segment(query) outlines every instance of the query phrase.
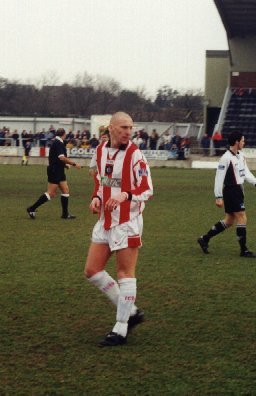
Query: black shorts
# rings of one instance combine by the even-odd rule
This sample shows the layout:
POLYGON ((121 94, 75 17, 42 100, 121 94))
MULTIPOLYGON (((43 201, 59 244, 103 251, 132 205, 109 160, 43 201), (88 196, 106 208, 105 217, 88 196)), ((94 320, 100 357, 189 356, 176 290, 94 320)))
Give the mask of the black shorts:
POLYGON ((47 168, 48 182, 52 184, 58 184, 63 181, 66 181, 66 176, 64 170, 64 168, 55 168, 48 166, 47 168))
POLYGON ((240 185, 234 185, 236 186, 224 187, 223 192, 223 196, 225 211, 227 213, 232 213, 236 212, 245 211, 244 199, 244 195, 242 186, 240 185))

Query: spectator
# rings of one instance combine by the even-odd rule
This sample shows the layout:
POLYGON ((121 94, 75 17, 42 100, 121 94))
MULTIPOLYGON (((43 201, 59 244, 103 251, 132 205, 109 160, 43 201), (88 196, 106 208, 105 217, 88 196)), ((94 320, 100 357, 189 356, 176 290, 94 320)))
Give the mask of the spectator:
POLYGON ((50 147, 53 141, 53 140, 55 137, 56 132, 52 125, 51 125, 49 129, 46 134, 46 143, 47 147, 50 147))
POLYGON ((202 138, 200 143, 203 150, 203 154, 204 156, 208 156, 209 154, 210 143, 210 139, 207 133, 206 132, 202 138))
POLYGON ((65 141, 65 142, 69 142, 73 140, 71 139, 74 139, 74 134, 72 130, 70 129, 66 136, 65 141))
POLYGON ((8 128, 6 128, 5 133, 5 145, 7 146, 11 146, 12 140, 12 136, 10 132, 10 129, 8 128))
POLYGON ((87 149, 91 148, 90 147, 90 144, 88 140, 84 139, 81 141, 80 148, 87 149))
POLYGON ((171 148, 171 137, 169 131, 166 131, 162 136, 163 145, 163 149, 169 151, 171 148))
POLYGON ((142 141, 142 142, 139 147, 140 150, 146 150, 147 148, 147 142, 144 138, 142 141))
POLYGON ((91 136, 91 134, 89 130, 85 130, 86 138, 88 140, 90 140, 91 136))
POLYGON ((171 142, 171 150, 175 150, 179 151, 181 143, 182 138, 180 136, 178 132, 179 131, 176 131, 174 136, 172 137, 171 142))
POLYGON ((74 146, 71 140, 66 143, 66 140, 65 143, 66 149, 72 149, 74 146))
POLYGON ((77 131, 75 135, 76 140, 77 139, 81 139, 81 135, 82 135, 80 130, 77 130, 77 131))
POLYGON ((75 138, 72 138, 70 142, 73 146, 73 147, 77 147, 79 144, 79 140, 75 138))
POLYGON ((50 131, 55 139, 56 134, 56 130, 53 125, 50 125, 49 129, 49 133, 50 131))
POLYGON ((181 139, 180 148, 178 151, 178 160, 185 160, 187 158, 189 151, 190 146, 190 142, 188 137, 185 137, 181 139))
POLYGON ((46 145, 46 135, 44 127, 41 132, 40 131, 38 136, 39 142, 39 146, 41 147, 45 147, 46 145))
POLYGON ((14 140, 16 148, 17 147, 19 146, 19 134, 17 130, 18 129, 15 129, 12 135, 12 139, 14 140))
POLYGON ((132 141, 137 147, 141 147, 140 146, 143 142, 142 138, 141 137, 141 133, 139 130, 138 132, 136 132, 134 137, 133 137, 132 141))
POLYGON ((140 135, 143 141, 145 141, 146 145, 146 149, 148 146, 148 142, 149 136, 147 132, 143 129, 142 128, 140 135))
POLYGON ((221 150, 220 150, 222 142, 222 136, 219 131, 215 131, 212 137, 213 143, 215 150, 215 154, 216 156, 220 156, 221 154, 221 150))
POLYGON ((2 129, 0 129, 0 146, 4 146, 5 144, 5 132, 4 128, 2 129))
POLYGON ((150 137, 149 138, 149 146, 150 150, 155 150, 157 149, 157 145, 159 137, 157 133, 156 129, 153 129, 150 137))
POLYGON ((95 134, 93 134, 93 137, 89 140, 90 146, 90 148, 96 148, 99 144, 99 140, 97 139, 95 134))

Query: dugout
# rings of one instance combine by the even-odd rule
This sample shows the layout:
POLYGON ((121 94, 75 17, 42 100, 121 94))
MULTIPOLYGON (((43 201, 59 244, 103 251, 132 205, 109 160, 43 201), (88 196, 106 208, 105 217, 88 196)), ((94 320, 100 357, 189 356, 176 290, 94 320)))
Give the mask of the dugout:
POLYGON ((206 51, 205 105, 204 114, 204 119, 205 131, 211 136, 216 130, 220 131, 225 142, 229 134, 234 130, 239 130, 244 133, 247 142, 247 146, 256 147, 256 23, 256 4, 255 0, 214 0, 227 35, 228 51, 206 51))

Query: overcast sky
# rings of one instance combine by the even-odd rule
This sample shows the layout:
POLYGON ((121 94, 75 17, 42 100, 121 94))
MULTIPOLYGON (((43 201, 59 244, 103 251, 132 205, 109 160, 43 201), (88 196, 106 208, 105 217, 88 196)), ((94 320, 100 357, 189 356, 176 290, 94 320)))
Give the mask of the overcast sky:
POLYGON ((204 89, 205 67, 205 50, 224 50, 228 48, 225 31, 213 0, 0 0, 0 77, 27 82, 38 81, 44 75, 56 74, 59 78, 58 83, 72 82, 77 74, 87 73, 93 76, 100 75, 114 78, 124 88, 131 89, 144 88, 149 95, 153 95, 160 86, 166 85, 179 90, 204 89))

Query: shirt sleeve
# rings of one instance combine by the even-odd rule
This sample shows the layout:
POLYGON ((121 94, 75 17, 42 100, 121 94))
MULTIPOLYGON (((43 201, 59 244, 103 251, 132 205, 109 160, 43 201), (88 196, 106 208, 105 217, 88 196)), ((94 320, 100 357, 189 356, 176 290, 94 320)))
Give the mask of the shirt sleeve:
POLYGON ((244 161, 245 175, 245 180, 249 183, 255 185, 256 185, 256 180, 255 176, 251 173, 247 165, 245 158, 244 157, 244 161))
POLYGON ((96 156, 96 150, 93 154, 93 155, 90 161, 89 167, 90 169, 95 168, 97 167, 96 156))
POLYGON ((65 148, 64 144, 63 144, 59 142, 58 143, 56 147, 57 157, 66 156, 65 148))
POLYGON ((101 200, 102 198, 102 187, 100 183, 101 177, 100 179, 100 175, 97 167, 97 170, 93 177, 94 177, 94 188, 92 197, 96 197, 97 195, 101 200))
POLYGON ((143 202, 141 201, 146 201, 153 196, 153 187, 151 175, 149 166, 145 157, 139 149, 134 152, 134 160, 133 171, 135 179, 135 187, 130 192, 132 196, 132 201, 143 202))
POLYGON ((216 198, 223 198, 223 187, 224 181, 229 164, 230 161, 228 159, 224 157, 225 158, 222 157, 219 162, 218 165, 216 172, 214 189, 214 193, 216 198))

